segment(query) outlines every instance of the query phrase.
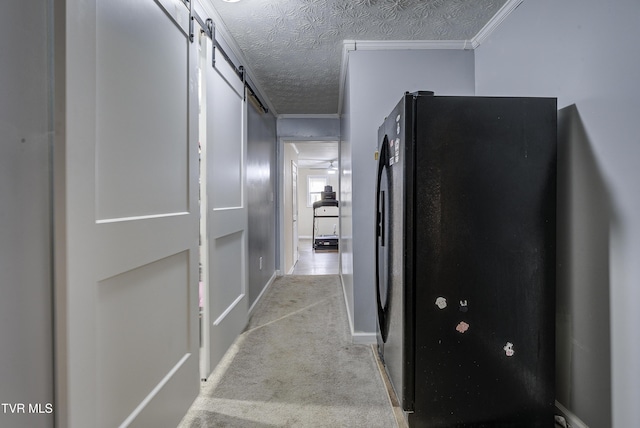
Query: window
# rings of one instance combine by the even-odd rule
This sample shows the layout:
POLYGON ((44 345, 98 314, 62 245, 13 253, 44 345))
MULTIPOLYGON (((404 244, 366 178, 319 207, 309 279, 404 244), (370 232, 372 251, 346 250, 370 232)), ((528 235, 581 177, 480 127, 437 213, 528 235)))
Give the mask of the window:
POLYGON ((327 176, 311 175, 307 177, 307 197, 308 195, 307 206, 312 207, 314 202, 321 200, 321 192, 323 192, 324 188, 327 184, 327 176))

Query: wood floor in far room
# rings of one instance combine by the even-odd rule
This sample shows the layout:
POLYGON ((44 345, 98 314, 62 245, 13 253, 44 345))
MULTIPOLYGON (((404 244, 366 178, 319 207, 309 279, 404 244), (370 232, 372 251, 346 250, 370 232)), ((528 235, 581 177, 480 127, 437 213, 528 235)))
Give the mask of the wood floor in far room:
POLYGON ((332 251, 321 250, 317 251, 313 250, 311 243, 311 239, 299 239, 299 259, 294 268, 292 275, 314 275, 339 274, 339 254, 338 250, 332 251))

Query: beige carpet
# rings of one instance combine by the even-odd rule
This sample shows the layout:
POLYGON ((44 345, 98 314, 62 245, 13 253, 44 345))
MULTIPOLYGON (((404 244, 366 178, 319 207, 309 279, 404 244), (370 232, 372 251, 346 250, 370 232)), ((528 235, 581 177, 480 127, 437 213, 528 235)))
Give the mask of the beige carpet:
POLYGON ((337 275, 319 276, 289 276, 277 278, 256 308, 245 332, 239 337, 209 380, 202 384, 201 393, 181 423, 180 428, 219 427, 260 428, 273 427, 371 427, 390 428, 396 426, 394 415, 370 345, 351 345, 342 290, 337 275))

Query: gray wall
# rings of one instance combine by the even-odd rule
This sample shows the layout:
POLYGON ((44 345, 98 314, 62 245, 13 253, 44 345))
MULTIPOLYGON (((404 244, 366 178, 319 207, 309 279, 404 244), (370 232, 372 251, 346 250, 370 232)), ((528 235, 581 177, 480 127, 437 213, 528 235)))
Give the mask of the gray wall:
POLYGON ((349 52, 348 78, 342 110, 346 120, 350 122, 348 129, 344 129, 342 155, 351 160, 340 165, 343 169, 348 166, 349 174, 343 174, 343 188, 341 197, 344 202, 341 230, 346 239, 342 260, 343 266, 343 276, 349 308, 353 316, 354 340, 358 341, 358 335, 362 333, 364 342, 367 338, 375 340, 376 320, 374 284, 374 209, 376 164, 374 153, 378 144, 376 131, 386 116, 397 103, 405 91, 432 90, 438 95, 472 95, 474 91, 474 52, 461 50, 403 50, 381 51, 362 50, 349 52))
POLYGON ((559 109, 559 183, 557 345, 557 400, 590 427, 597 428, 637 426, 640 419, 640 343, 637 327, 640 323, 640 287, 640 199, 638 195, 640 148, 638 121, 640 117, 640 60, 636 41, 640 35, 640 3, 636 0, 617 1, 615 6, 595 0, 570 0, 564 1, 540 0, 521 4, 476 51, 476 86, 478 95, 509 95, 558 96, 559 109))
POLYGON ((250 103, 248 107, 248 133, 246 174, 247 178, 248 222, 248 238, 249 252, 248 256, 249 284, 249 306, 253 305, 258 297, 274 274, 276 269, 276 197, 276 124, 276 119, 271 113, 264 113, 250 103), (262 258, 262 268, 260 268, 260 258, 262 258))
MULTIPOLYGON (((45 404, 53 402, 52 304, 51 281, 51 216, 49 192, 51 172, 49 160, 51 140, 49 82, 51 74, 48 59, 51 37, 48 14, 49 2, 32 0, 4 4, 0 19, 0 122, 0 403, 41 404, 45 410, 45 404)), ((13 414, 0 408, 0 426, 23 427, 47 427, 53 424, 53 414, 13 414)))
POLYGON ((353 334, 354 279, 353 270, 353 212, 352 189, 352 154, 353 150, 351 142, 351 70, 347 68, 343 90, 342 111, 340 119, 340 142, 339 146, 340 184, 339 188, 340 212, 339 224, 340 236, 340 273, 345 295, 349 325, 353 334))
POLYGON ((335 139, 340 134, 340 124, 338 118, 331 115, 324 116, 302 115, 283 115, 278 117, 277 124, 277 132, 279 138, 284 138, 290 141, 318 139, 320 140, 327 139, 335 139))

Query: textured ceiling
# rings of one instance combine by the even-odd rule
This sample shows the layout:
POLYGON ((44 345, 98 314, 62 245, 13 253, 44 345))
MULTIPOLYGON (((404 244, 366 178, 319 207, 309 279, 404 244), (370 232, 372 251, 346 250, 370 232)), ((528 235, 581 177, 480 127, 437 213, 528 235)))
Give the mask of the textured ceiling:
POLYGON ((507 0, 244 0, 234 3, 211 0, 215 8, 247 60, 259 85, 271 102, 278 114, 334 114, 338 112, 339 82, 343 40, 468 40, 475 36, 507 0))

